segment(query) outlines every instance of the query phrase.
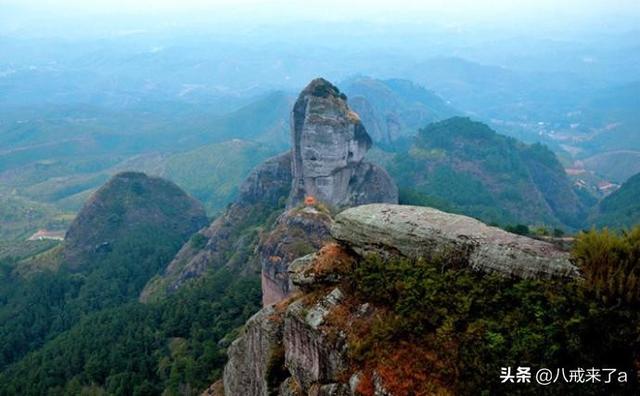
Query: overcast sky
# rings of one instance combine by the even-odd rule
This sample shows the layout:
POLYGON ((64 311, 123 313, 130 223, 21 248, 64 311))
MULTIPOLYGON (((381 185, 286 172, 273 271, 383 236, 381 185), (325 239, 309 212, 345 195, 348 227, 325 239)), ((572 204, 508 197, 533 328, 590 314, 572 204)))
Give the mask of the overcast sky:
POLYGON ((141 19, 169 15, 182 18, 190 17, 220 22, 244 21, 269 24, 288 23, 299 20, 336 21, 368 21, 378 23, 398 23, 427 21, 444 25, 488 26, 492 25, 532 30, 546 28, 561 29, 578 27, 582 28, 627 30, 636 28, 640 19, 640 0, 420 0, 416 1, 404 0, 383 1, 377 0, 276 0, 268 1, 250 0, 0 0, 0 20, 18 27, 43 18, 53 19, 57 17, 74 18, 86 16, 109 15, 115 20, 120 16, 137 17, 141 19))

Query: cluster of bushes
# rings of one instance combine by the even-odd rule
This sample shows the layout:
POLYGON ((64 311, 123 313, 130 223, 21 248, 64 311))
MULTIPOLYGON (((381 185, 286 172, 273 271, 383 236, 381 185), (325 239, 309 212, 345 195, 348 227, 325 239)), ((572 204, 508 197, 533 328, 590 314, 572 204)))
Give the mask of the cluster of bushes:
POLYGON ((413 388, 413 394, 432 394, 438 390, 458 394, 537 394, 548 392, 555 394, 638 394, 636 372, 640 358, 640 312, 637 308, 639 288, 637 278, 640 267, 640 226, 627 234, 616 235, 606 231, 583 233, 577 237, 573 254, 584 275, 584 280, 521 280, 480 273, 464 268, 452 268, 418 260, 386 260, 374 255, 361 261, 350 277, 353 290, 361 301, 370 301, 388 314, 378 316, 361 338, 351 343, 353 361, 361 365, 375 363, 375 369, 397 392, 413 388), (502 384, 499 377, 501 367, 531 367, 534 372, 540 368, 567 368, 612 367, 628 373, 628 384, 569 384, 560 382, 545 388, 535 384, 502 384))
POLYGON ((583 274, 585 287, 604 303, 619 305, 623 303, 636 304, 640 303, 640 226, 636 226, 633 230, 617 234, 606 229, 600 232, 593 230, 579 235, 574 246, 573 255, 583 274))
POLYGON ((549 228, 542 226, 531 228, 529 226, 522 224, 517 224, 515 225, 508 225, 504 227, 506 231, 520 235, 528 236, 551 237, 551 236, 557 238, 563 237, 565 233, 562 229, 558 228, 549 229, 549 228))

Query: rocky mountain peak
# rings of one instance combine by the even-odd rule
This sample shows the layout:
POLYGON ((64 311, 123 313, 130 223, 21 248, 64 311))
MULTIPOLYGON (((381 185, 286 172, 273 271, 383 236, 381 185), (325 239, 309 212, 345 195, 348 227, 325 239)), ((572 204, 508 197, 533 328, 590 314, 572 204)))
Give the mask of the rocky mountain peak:
POLYGON ((346 101, 347 99, 346 95, 339 90, 338 88, 328 81, 320 77, 312 80, 301 92, 300 97, 309 95, 317 97, 326 98, 332 97, 346 101))
POLYGON ((175 291, 191 278, 199 277, 211 268, 230 268, 249 270, 253 263, 251 253, 255 250, 262 272, 263 297, 265 305, 286 298, 290 291, 288 275, 289 264, 297 258, 316 249, 329 239, 330 210, 371 203, 398 203, 398 188, 385 170, 363 160, 372 143, 358 115, 349 108, 344 94, 327 80, 319 78, 310 82, 300 94, 292 110, 292 150, 270 159, 254 169, 239 189, 239 196, 226 212, 200 233, 198 239, 204 240, 202 246, 186 243, 160 278, 156 278, 143 292, 141 299, 148 302, 157 293, 175 291), (249 227, 262 227, 266 215, 281 212, 285 197, 287 206, 274 223, 270 233, 257 240, 244 231, 249 227), (311 206, 304 200, 313 197, 311 206), (309 207, 317 205, 319 210, 309 207))
POLYGON ((348 107, 346 96, 330 83, 321 77, 312 81, 299 95, 292 112, 292 162, 293 184, 288 206, 295 206, 307 196, 313 196, 319 201, 334 207, 346 207, 368 202, 397 202, 397 190, 389 177, 383 170, 363 161, 365 155, 371 146, 372 141, 358 115, 348 107), (373 171, 376 181, 384 180, 384 194, 372 196, 368 190, 380 191, 379 187, 362 181, 369 171, 373 171))

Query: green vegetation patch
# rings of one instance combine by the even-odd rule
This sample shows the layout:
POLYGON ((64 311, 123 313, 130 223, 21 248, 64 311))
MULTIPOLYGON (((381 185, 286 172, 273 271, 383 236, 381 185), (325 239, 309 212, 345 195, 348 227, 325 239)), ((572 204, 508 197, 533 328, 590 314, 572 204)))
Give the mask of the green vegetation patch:
POLYGON ((566 384, 561 381, 543 390, 556 394, 637 394, 638 386, 635 376, 640 355, 640 321, 638 275, 640 268, 640 226, 632 232, 621 236, 603 232, 591 232, 578 236, 573 254, 585 276, 583 280, 520 280, 476 272, 466 268, 446 268, 438 263, 399 259, 385 260, 375 255, 363 259, 351 276, 351 285, 359 300, 372 302, 387 314, 377 316, 361 336, 350 340, 354 364, 367 368, 373 361, 387 382, 396 390, 411 389, 418 394, 433 392, 438 389, 457 394, 540 394, 541 386, 533 384, 501 384, 500 367, 567 368, 612 367, 626 372, 629 378, 628 384, 566 384), (412 353, 403 355, 408 345, 412 353))

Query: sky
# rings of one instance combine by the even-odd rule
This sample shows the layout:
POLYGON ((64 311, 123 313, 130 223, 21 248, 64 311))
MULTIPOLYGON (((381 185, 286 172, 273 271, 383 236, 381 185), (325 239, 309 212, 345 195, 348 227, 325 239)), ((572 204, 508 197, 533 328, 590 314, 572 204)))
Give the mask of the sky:
POLYGON ((10 30, 31 32, 53 26, 62 31, 74 25, 69 20, 101 17, 100 23, 148 22, 152 20, 169 20, 178 24, 185 21, 192 23, 231 25, 235 23, 254 24, 287 24, 305 21, 330 22, 342 22, 355 21, 383 24, 415 24, 426 23, 439 26, 497 28, 534 31, 539 30, 615 30, 622 31, 637 28, 637 22, 640 18, 640 0, 423 0, 419 1, 403 0, 384 1, 376 0, 201 0, 0 0, 0 32, 10 30))

